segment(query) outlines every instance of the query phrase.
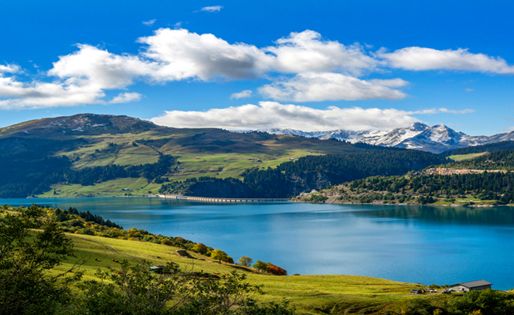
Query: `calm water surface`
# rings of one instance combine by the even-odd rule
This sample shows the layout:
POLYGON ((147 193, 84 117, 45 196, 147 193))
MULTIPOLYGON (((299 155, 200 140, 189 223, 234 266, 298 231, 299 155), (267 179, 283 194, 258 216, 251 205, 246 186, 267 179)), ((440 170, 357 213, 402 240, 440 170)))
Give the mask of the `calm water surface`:
POLYGON ((287 269, 289 273, 314 274, 357 274, 413 282, 447 284, 484 278, 494 283, 494 287, 500 289, 514 288, 514 273, 511 268, 514 264, 514 208, 504 207, 476 209, 432 207, 388 206, 363 206, 323 205, 288 203, 281 204, 223 205, 195 204, 144 198, 85 198, 81 199, 0 199, 0 204, 44 204, 63 208, 75 207, 83 211, 88 210, 124 226, 145 229, 154 233, 183 237, 225 250, 236 259, 243 255, 275 263, 287 269))

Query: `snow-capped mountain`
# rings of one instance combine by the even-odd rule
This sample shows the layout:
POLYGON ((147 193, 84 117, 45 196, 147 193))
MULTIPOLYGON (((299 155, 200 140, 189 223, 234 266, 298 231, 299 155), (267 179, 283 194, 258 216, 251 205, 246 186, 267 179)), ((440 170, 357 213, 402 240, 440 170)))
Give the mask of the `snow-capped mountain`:
POLYGON ((439 125, 429 126, 425 124, 417 122, 406 128, 397 128, 389 131, 377 130, 354 131, 348 130, 318 131, 313 132, 287 129, 273 129, 267 130, 268 133, 301 136, 310 138, 329 139, 333 139, 355 143, 363 143, 391 147, 414 149, 436 153, 458 148, 473 146, 504 141, 514 141, 514 132, 504 133, 491 136, 471 136, 462 132, 458 132, 445 125, 439 125))

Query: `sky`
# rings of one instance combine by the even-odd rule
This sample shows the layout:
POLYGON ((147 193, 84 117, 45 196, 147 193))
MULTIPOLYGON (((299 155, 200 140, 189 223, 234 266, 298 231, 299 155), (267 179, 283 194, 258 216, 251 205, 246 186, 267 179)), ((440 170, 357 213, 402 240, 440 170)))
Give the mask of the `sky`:
POLYGON ((227 1, 113 1, 85 0, 65 1, 7 0, 0 2, 0 127, 31 119, 83 113, 120 114, 142 118, 173 127, 217 127, 231 129, 255 129, 286 128, 306 130, 361 129, 389 129, 408 126, 417 120, 432 125, 441 123, 472 135, 488 135, 514 130, 514 18, 514 1, 394 1, 365 0, 227 1))

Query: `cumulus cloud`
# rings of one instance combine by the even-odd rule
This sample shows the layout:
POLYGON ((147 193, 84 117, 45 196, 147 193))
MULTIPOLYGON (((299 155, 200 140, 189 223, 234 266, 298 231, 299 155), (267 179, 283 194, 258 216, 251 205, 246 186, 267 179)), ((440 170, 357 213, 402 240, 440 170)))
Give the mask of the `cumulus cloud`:
POLYGON ((4 73, 15 73, 20 71, 20 68, 16 65, 10 65, 12 64, 5 65, 1 65, 0 63, 0 75, 4 73))
POLYGON ((275 56, 273 64, 273 68, 277 71, 294 73, 317 72, 332 72, 336 71, 356 75, 369 71, 376 67, 378 63, 375 59, 365 53, 361 46, 355 45, 346 46, 339 42, 323 40, 320 33, 310 30, 306 30, 302 32, 294 32, 287 36, 276 41, 276 46, 268 47, 264 49, 275 56))
POLYGON ((404 86, 408 83, 402 79, 382 80, 363 80, 347 75, 336 73, 307 73, 300 74, 290 79, 278 81, 260 88, 260 93, 269 98, 276 100, 290 100, 298 102, 321 101, 348 100, 360 100, 380 98, 383 99, 400 99, 405 97, 404 93, 396 89, 404 86))
POLYGON ((134 102, 139 100, 143 97, 142 96, 140 93, 132 92, 124 92, 126 93, 121 93, 114 97, 110 102, 110 103, 115 104, 123 103, 134 102))
POLYGON ((211 13, 220 12, 223 8, 223 6, 219 5, 213 5, 211 6, 206 6, 201 8, 200 11, 202 12, 206 12, 211 13))
POLYGON ((361 130, 370 129, 382 129, 387 130, 412 124, 416 119, 408 112, 394 109, 364 108, 359 107, 343 108, 333 106, 323 109, 319 109, 303 106, 273 102, 261 102, 257 104, 248 104, 240 106, 212 109, 205 111, 167 111, 164 115, 151 119, 156 124, 180 128, 191 128, 206 127, 242 130, 260 130, 273 128, 290 129, 296 129, 308 131, 319 131, 341 129, 361 130))
MULTIPOLYGON (((1 66, 0 71, 0 108, 6 109, 15 108, 35 108, 102 103, 108 102, 104 99, 107 90, 121 89, 131 85, 136 77, 147 75, 153 72, 152 65, 135 56, 113 54, 107 51, 88 45, 79 45, 77 51, 71 54, 59 57, 48 72, 49 81, 33 81, 25 82, 18 80, 15 76, 19 68, 15 66, 1 66)), ((115 98, 116 103, 135 100, 135 93, 124 93, 115 98)))
POLYGON ((385 52, 381 52, 377 55, 384 59, 387 63, 391 67, 417 71, 426 70, 446 70, 469 71, 502 74, 514 74, 514 66, 508 64, 504 59, 497 57, 493 57, 480 53, 470 53, 467 49, 445 50, 438 50, 430 48, 420 47, 407 47, 389 53, 385 52))
POLYGON ((233 99, 239 99, 248 98, 252 96, 253 95, 253 91, 251 90, 242 90, 242 91, 231 94, 230 98, 233 99))
POLYGON ((184 29, 172 29, 165 28, 157 30, 153 36, 140 38, 138 41, 147 45, 144 56, 156 62, 158 66, 152 77, 160 81, 177 80, 196 78, 202 80, 214 79, 218 77, 232 79, 251 78, 264 74, 269 68, 272 58, 261 50, 254 46, 242 43, 231 44, 224 40, 219 38, 212 34, 197 34, 184 29))
MULTIPOLYGON (((384 51, 372 52, 358 44, 346 45, 340 42, 323 38, 320 33, 310 30, 294 32, 277 40, 270 46, 258 47, 249 43, 229 42, 212 34, 198 34, 185 29, 160 28, 151 35, 138 39, 142 46, 137 54, 114 53, 91 45, 78 45, 76 50, 66 55, 60 56, 43 77, 37 80, 20 80, 22 69, 15 64, 0 65, 0 108, 46 107, 129 101, 135 101, 142 96, 127 89, 136 82, 159 83, 183 80, 232 80, 258 78, 269 81, 259 89, 260 93, 268 98, 281 101, 310 102, 334 100, 400 99, 406 96, 401 89, 408 83, 401 79, 373 79, 373 73, 381 72, 384 68, 414 70, 449 70, 472 71, 503 74, 514 74, 514 67, 501 58, 472 53, 465 49, 445 50, 417 47, 409 47, 390 52, 384 51), (122 93, 110 101, 105 98, 112 93, 122 93)), ((249 92, 232 94, 232 98, 248 97, 249 92)), ((155 22, 150 20, 144 23, 151 24, 155 22)))

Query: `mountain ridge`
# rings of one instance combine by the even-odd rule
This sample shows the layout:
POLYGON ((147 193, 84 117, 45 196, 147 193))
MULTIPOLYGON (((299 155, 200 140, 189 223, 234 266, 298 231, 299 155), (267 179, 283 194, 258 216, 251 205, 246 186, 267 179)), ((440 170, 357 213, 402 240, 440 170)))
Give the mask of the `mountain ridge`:
POLYGON ((306 131, 287 129, 270 129, 265 131, 272 134, 282 134, 300 136, 309 138, 328 139, 332 139, 353 143, 362 143, 381 146, 420 150, 435 153, 441 153, 445 151, 461 148, 514 140, 514 131, 487 136, 471 136, 453 129, 443 124, 439 124, 431 126, 418 122, 407 127, 388 130, 362 130, 358 131, 339 129, 341 130, 321 131, 306 131))

